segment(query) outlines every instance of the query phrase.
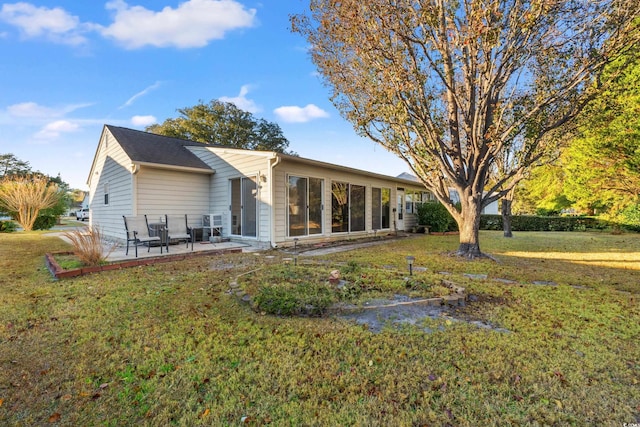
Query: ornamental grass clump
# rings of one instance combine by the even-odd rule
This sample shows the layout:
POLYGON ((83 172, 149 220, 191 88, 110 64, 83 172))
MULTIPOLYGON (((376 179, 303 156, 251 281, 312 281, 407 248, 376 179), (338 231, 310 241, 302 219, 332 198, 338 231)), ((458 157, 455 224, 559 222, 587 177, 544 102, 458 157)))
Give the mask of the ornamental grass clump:
POLYGON ((116 245, 105 240, 99 228, 97 227, 91 227, 87 230, 74 230, 62 234, 69 239, 74 248, 73 252, 84 265, 91 266, 96 266, 106 263, 106 259, 115 249, 116 245))

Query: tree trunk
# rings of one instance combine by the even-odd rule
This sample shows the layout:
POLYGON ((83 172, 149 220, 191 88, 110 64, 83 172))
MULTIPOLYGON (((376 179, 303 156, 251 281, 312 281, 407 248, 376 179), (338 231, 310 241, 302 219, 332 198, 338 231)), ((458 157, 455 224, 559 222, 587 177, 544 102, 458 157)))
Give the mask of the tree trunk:
POLYGON ((502 216, 504 237, 509 238, 513 237, 512 228, 512 204, 514 195, 514 191, 509 191, 502 200, 501 212, 502 216))
POLYGON ((480 218, 480 204, 468 203, 463 209, 461 217, 461 223, 458 222, 460 233, 459 242, 460 242, 457 255, 471 259, 478 258, 483 256, 480 250, 479 240, 480 218))

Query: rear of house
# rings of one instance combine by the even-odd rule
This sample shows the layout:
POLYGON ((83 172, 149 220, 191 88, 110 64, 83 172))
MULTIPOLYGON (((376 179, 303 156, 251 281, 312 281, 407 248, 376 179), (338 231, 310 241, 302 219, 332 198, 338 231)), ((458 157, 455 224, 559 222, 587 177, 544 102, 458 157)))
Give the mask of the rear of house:
POLYGON ((203 216, 211 214, 222 220, 221 236, 265 247, 292 244, 295 239, 314 241, 359 236, 410 229, 416 222, 416 205, 433 198, 419 182, 393 177, 279 153, 244 150, 193 142, 107 125, 102 132, 88 181, 90 189, 91 225, 98 226, 105 236, 122 241, 126 235, 122 216, 146 215, 151 223, 161 222, 164 214, 186 214, 194 221, 202 221, 203 216))

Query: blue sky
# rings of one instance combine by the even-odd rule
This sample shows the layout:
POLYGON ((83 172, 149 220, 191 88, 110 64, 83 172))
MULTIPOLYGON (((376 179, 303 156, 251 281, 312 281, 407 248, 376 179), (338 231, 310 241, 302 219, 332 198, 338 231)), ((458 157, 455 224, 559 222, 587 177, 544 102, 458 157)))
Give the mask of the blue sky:
POLYGON ((108 124, 142 130, 147 126, 178 115, 177 109, 216 99, 231 102, 261 118, 278 124, 290 142, 290 149, 304 157, 394 176, 409 170, 405 163, 372 141, 357 136, 350 124, 342 118, 329 100, 330 92, 322 83, 308 55, 306 40, 290 31, 289 15, 304 11, 309 2, 302 0, 251 1, 247 0, 126 0, 101 1, 56 0, 44 1, 0 3, 0 154, 12 153, 21 160, 28 161, 33 169, 54 176, 58 175, 73 188, 86 189, 86 180, 103 125, 108 124))

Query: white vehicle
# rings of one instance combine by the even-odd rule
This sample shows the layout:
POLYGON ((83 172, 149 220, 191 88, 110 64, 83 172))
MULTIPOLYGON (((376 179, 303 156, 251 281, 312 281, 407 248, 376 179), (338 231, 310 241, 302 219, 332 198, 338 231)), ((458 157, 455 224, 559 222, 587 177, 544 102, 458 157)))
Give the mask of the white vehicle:
POLYGON ((83 209, 76 211, 76 219, 80 221, 84 221, 89 219, 89 208, 83 208, 83 209))

